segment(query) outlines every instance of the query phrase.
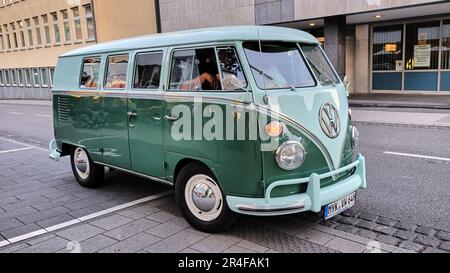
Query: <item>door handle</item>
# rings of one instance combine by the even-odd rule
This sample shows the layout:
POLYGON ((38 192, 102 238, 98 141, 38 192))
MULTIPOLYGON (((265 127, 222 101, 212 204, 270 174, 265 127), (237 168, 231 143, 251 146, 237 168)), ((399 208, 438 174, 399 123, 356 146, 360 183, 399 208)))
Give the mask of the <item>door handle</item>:
POLYGON ((167 115, 163 118, 166 120, 170 122, 174 122, 178 120, 180 118, 176 116, 171 116, 167 115))

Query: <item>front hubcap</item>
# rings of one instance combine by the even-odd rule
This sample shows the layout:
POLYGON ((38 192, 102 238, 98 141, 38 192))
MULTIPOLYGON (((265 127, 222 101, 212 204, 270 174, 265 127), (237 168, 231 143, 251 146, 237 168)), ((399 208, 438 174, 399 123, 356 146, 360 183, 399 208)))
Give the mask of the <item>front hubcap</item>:
POLYGON ((185 199, 188 207, 192 214, 199 219, 203 221, 212 221, 216 219, 220 214, 222 210, 223 206, 223 200, 221 191, 216 182, 208 176, 204 175, 195 175, 187 182, 185 190, 185 199))
POLYGON ((78 148, 75 150, 74 157, 74 164, 76 171, 80 178, 84 180, 88 179, 88 178, 90 174, 90 170, 89 159, 87 153, 82 148, 78 148))

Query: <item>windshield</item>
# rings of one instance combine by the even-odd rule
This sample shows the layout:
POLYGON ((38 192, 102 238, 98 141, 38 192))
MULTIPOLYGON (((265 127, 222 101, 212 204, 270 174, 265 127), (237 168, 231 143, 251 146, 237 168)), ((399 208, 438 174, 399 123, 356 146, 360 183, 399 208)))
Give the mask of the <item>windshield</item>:
POLYGON ((282 89, 291 88, 312 87, 316 85, 316 84, 298 48, 297 44, 293 43, 271 42, 263 42, 261 45, 261 55, 260 52, 259 42, 245 42, 244 47, 245 52, 254 77, 259 88, 264 89, 282 89))
POLYGON ((305 57, 310 65, 317 79, 321 85, 333 85, 339 83, 339 79, 336 75, 320 47, 316 45, 301 45, 301 48, 305 57))

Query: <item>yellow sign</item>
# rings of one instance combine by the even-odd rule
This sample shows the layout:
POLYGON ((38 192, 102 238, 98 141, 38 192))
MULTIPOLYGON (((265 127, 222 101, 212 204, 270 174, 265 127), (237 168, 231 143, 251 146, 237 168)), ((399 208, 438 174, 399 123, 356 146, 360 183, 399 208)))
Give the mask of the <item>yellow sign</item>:
POLYGON ((396 52, 397 50, 397 44, 386 44, 385 47, 385 51, 388 52, 396 52))

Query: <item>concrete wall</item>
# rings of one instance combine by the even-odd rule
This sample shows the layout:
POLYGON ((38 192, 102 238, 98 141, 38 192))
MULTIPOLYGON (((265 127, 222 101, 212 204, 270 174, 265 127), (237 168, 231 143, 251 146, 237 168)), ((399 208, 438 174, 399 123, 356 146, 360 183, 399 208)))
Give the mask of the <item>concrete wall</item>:
POLYGON ((242 25, 255 25, 255 0, 160 0, 161 26, 163 32, 219 26, 242 25))
POLYGON ((354 66, 358 69, 355 70, 355 78, 354 83, 355 93, 369 93, 369 76, 370 78, 369 67, 370 63, 369 56, 370 50, 369 37, 370 29, 369 25, 357 25, 355 29, 355 47, 354 56, 355 62, 354 66))
POLYGON ((255 4, 256 20, 257 24, 271 24, 281 22, 286 22, 294 20, 294 0, 256 0, 255 4))
POLYGON ((155 4, 153 0, 129 0, 125 1, 121 0, 93 0, 97 34, 97 41, 100 42, 113 40, 130 37, 156 33, 157 31, 155 8, 155 4))

